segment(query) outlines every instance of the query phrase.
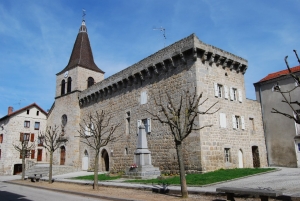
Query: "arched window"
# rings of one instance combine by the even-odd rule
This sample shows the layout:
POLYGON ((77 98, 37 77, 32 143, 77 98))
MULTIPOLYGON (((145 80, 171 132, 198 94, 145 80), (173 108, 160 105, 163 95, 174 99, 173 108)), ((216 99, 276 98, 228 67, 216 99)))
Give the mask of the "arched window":
POLYGON ((62 80, 61 85, 61 95, 64 95, 65 93, 65 80, 62 80))
POLYGON ((86 87, 89 87, 93 85, 94 83, 94 79, 91 77, 89 77, 88 80, 88 86, 86 87))
POLYGON ((67 86, 67 93, 71 92, 71 88, 72 78, 70 77, 68 77, 67 86))

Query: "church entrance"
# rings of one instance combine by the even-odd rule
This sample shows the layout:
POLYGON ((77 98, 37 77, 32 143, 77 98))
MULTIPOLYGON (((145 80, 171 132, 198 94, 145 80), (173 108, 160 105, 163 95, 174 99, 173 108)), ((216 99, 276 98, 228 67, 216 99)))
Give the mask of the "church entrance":
POLYGON ((63 146, 59 149, 61 149, 60 156, 60 165, 65 165, 65 147, 63 146))
POLYGON ((255 168, 260 167, 260 162, 259 153, 258 146, 252 146, 252 150, 253 162, 253 167, 255 168))
POLYGON ((89 159, 87 150, 85 150, 84 155, 82 159, 82 170, 88 170, 88 165, 89 159))
POLYGON ((109 158, 108 153, 105 148, 104 150, 103 148, 101 155, 102 169, 102 171, 109 171, 109 158))

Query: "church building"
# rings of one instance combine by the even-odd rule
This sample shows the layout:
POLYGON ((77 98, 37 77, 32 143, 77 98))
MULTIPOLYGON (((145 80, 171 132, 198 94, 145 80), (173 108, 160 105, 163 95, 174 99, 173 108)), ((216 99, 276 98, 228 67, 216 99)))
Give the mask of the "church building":
POLYGON ((167 91, 175 101, 180 97, 182 90, 196 90, 199 95, 202 91, 204 98, 208 98, 207 102, 201 107, 206 108, 218 101, 216 108, 221 108, 218 112, 212 115, 197 116, 196 123, 201 126, 212 124, 212 126, 193 132, 184 140, 184 162, 187 172, 205 172, 222 168, 263 167, 267 166, 267 157, 260 105, 257 101, 246 99, 244 76, 248 65, 247 60, 213 46, 203 43, 193 34, 164 48, 127 68, 107 78, 104 78, 104 68, 99 64, 95 64, 85 22, 83 19, 72 51, 69 62, 61 71, 56 74, 56 90, 54 103, 48 114, 47 126, 61 126, 64 136, 69 140, 54 153, 54 165, 72 166, 76 170, 85 170, 92 169, 94 161, 94 151, 80 141, 79 135, 80 125, 89 113, 93 114, 97 111, 105 110, 113 116, 113 121, 122 123, 115 133, 122 136, 117 142, 109 144, 101 149, 99 161, 99 171, 121 172, 133 163, 134 153, 136 149, 138 126, 142 121, 147 127, 147 137, 148 147, 151 152, 152 164, 163 172, 177 172, 178 168, 176 151, 173 138, 166 126, 154 121, 146 110, 157 113, 158 109, 153 98, 158 95, 159 91, 167 91))

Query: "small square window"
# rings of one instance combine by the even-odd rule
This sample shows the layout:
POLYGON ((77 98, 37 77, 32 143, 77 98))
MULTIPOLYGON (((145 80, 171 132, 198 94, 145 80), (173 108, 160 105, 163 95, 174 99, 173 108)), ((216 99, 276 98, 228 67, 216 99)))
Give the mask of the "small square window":
POLYGON ((29 128, 30 126, 30 121, 24 121, 24 126, 25 128, 29 128))
POLYGON ((40 122, 35 122, 34 130, 35 128, 35 130, 39 130, 40 128, 40 122))

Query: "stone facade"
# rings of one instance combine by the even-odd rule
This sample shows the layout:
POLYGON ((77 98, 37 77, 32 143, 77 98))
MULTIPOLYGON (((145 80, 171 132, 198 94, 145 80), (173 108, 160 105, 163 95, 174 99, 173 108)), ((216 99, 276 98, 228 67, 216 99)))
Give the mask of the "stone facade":
POLYGON ((46 127, 47 117, 47 113, 37 105, 35 103, 16 111, 13 111, 12 107, 9 107, 8 114, 0 119, 0 133, 2 139, 0 145, 0 150, 1 155, 0 162, 0 175, 11 175, 16 174, 22 172, 21 166, 22 162, 22 159, 20 159, 20 153, 14 149, 13 144, 20 144, 20 133, 28 134, 27 141, 34 141, 35 145, 35 150, 29 154, 29 158, 26 158, 27 164, 30 164, 30 162, 46 162, 46 151, 44 147, 38 145, 38 135, 40 131, 44 131, 46 127), (39 123, 39 126, 36 124, 39 123))
MULTIPOLYGON (((50 112, 47 125, 60 125, 62 115, 67 114, 68 122, 64 129, 69 141, 65 144, 66 154, 66 163, 82 170, 87 156, 89 169, 91 169, 94 162, 94 153, 88 146, 80 142, 78 137, 79 123, 83 124, 88 114, 95 114, 95 111, 107 110, 113 118, 112 123, 122 122, 121 126, 115 133, 121 136, 118 142, 109 144, 102 148, 99 163, 100 170, 116 172, 123 171, 133 163, 137 140, 137 128, 141 121, 151 121, 151 131, 147 135, 148 147, 151 152, 153 166, 158 167, 163 172, 178 172, 177 157, 173 137, 169 132, 168 127, 152 120, 147 110, 157 114, 159 108, 155 105, 153 97, 157 97, 162 91, 167 91, 172 97, 174 101, 178 102, 183 90, 196 90, 197 95, 203 92, 203 100, 209 98, 200 109, 204 110, 217 101, 218 103, 213 110, 220 107, 219 111, 211 115, 199 116, 196 121, 198 126, 212 125, 212 127, 193 132, 184 142, 184 161, 187 172, 202 172, 215 170, 221 168, 249 167, 258 166, 263 167, 267 166, 266 151, 260 108, 260 103, 245 98, 244 74, 247 68, 247 60, 202 42, 196 36, 192 34, 133 65, 103 80, 103 73, 90 68, 82 68, 80 64, 68 71, 68 77, 72 77, 72 91, 64 95, 60 94, 61 86, 64 70, 57 74, 57 86, 55 103, 50 112), (98 82, 84 90, 80 86, 86 86, 86 80, 90 75, 98 82), (84 69, 90 73, 85 74, 79 69, 84 69)), ((61 153, 55 152, 55 164, 59 163, 61 153)))

